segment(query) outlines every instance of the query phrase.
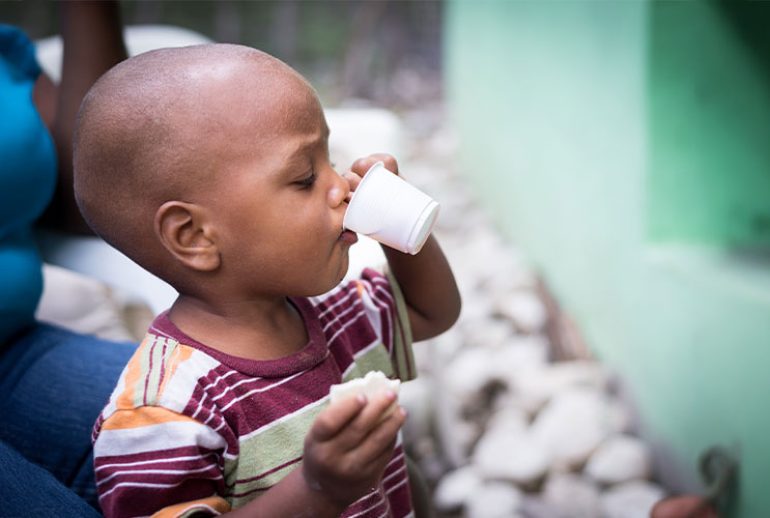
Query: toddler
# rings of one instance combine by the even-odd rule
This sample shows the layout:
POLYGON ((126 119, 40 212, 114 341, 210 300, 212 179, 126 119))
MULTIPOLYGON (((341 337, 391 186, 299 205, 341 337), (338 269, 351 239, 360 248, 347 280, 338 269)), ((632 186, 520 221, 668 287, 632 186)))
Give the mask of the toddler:
POLYGON ((107 516, 178 516, 231 514, 235 516, 409 516, 413 514, 400 430, 406 416, 402 409, 388 414, 396 394, 351 398, 329 405, 328 387, 379 370, 405 381, 416 375, 410 343, 437 335, 453 325, 461 306, 453 274, 433 237, 415 257, 386 248, 387 274, 366 269, 356 281, 341 283, 348 266, 348 251, 358 237, 341 226, 348 200, 364 172, 378 159, 397 174, 398 166, 392 156, 376 154, 358 160, 342 176, 335 171, 327 153, 329 132, 317 94, 297 72, 266 53, 238 45, 215 44, 153 51, 126 60, 101 77, 81 105, 75 139, 75 193, 83 215, 92 228, 108 242, 174 287, 180 294, 170 309, 158 316, 127 366, 94 428, 95 468, 101 507, 107 516))

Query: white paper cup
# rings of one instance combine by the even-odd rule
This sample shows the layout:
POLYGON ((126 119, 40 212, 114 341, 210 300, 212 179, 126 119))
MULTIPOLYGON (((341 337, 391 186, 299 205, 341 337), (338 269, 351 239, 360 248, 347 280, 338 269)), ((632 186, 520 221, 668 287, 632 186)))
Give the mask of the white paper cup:
POLYGON ((439 212, 439 204, 427 195, 395 174, 387 170, 382 162, 377 162, 369 169, 352 195, 343 222, 345 228, 370 237, 385 245, 413 255, 421 250, 432 230, 439 212))

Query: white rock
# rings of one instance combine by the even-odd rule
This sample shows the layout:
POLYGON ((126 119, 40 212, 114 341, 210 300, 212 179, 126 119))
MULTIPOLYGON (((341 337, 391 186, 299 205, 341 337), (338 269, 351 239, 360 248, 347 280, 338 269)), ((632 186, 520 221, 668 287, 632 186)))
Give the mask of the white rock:
POLYGON ((458 399, 461 405, 475 400, 485 385, 489 383, 492 364, 491 359, 491 353, 488 349, 476 347, 463 349, 458 354, 447 366, 442 373, 441 378, 442 389, 453 397, 458 399))
POLYGON ((516 435, 525 433, 528 428, 528 419, 526 413, 520 409, 515 407, 505 407, 498 410, 492 414, 486 424, 485 436, 496 434, 509 435, 515 434, 516 435))
POLYGON ((547 479, 543 492, 543 499, 554 511, 559 516, 574 518, 595 518, 600 515, 600 494, 598 488, 589 480, 571 473, 554 473, 547 479))
POLYGON ((490 482, 485 484, 468 499, 466 509, 465 518, 516 518, 519 516, 518 511, 521 505, 523 497, 522 492, 512 485, 501 482, 490 482))
POLYGON ((527 372, 537 371, 539 372, 548 367, 548 343, 544 337, 535 335, 528 336, 514 335, 509 334, 499 348, 495 349, 491 354, 490 375, 501 381, 508 387, 513 387, 518 376, 526 377, 527 372))
POLYGON ((450 472, 441 478, 434 492, 434 502, 437 510, 447 512, 455 511, 464 506, 465 506, 471 495, 479 491, 482 485, 482 479, 475 466, 471 465, 467 465, 450 472))
POLYGON ((608 377, 603 367, 595 362, 583 361, 573 361, 545 365, 543 368, 537 369, 519 370, 511 372, 514 391, 521 405, 533 413, 537 412, 540 408, 557 394, 579 387, 585 387, 603 391, 606 387, 608 377))
POLYGON ((471 347, 496 348, 502 346, 510 337, 514 331, 509 322, 493 318, 485 317, 480 324, 468 322, 461 326, 467 344, 471 347))
POLYGON ((665 492, 657 485, 644 481, 635 481, 615 486, 601 495, 600 499, 602 512, 601 518, 648 518, 654 505, 665 496, 665 492))
POLYGON ((550 455, 552 468, 558 470, 581 466, 611 432, 607 418, 606 399, 602 393, 592 389, 578 388, 566 390, 554 397, 535 419, 530 430, 536 440, 546 448, 550 455))
POLYGON ((414 348, 416 356, 423 353, 418 351, 424 349, 430 349, 433 354, 431 356, 431 363, 427 365, 418 363, 418 368, 434 371, 444 369, 449 362, 451 358, 455 357, 464 346, 464 338, 458 327, 453 328, 442 334, 430 340, 429 344, 423 344, 414 348))
POLYGON ((496 312, 506 318, 510 319, 514 324, 516 328, 525 333, 534 333, 543 329, 547 321, 548 316, 546 307, 540 298, 532 291, 514 291, 504 295, 496 302, 495 307, 496 312))
POLYGON ((477 440, 481 432, 480 423, 464 420, 462 417, 457 399, 448 395, 446 391, 440 388, 436 391, 441 396, 434 399, 435 434, 438 441, 438 447, 449 465, 454 468, 467 464, 472 444, 477 440))
POLYGON ((532 486, 546 474, 549 464, 549 454, 542 444, 534 440, 532 436, 526 431, 506 433, 485 433, 478 442, 473 453, 473 461, 484 478, 510 481, 526 487, 532 486))
POLYGON ((427 377, 420 377, 401 384, 399 395, 399 404, 407 410, 409 417, 402 428, 406 443, 414 444, 421 439, 431 435, 431 424, 433 420, 433 385, 431 379, 427 377))
POLYGON ((591 455, 584 472, 599 483, 610 485, 636 480, 642 480, 650 477, 652 460, 650 450, 647 445, 636 437, 625 435, 617 435, 609 438, 591 455))

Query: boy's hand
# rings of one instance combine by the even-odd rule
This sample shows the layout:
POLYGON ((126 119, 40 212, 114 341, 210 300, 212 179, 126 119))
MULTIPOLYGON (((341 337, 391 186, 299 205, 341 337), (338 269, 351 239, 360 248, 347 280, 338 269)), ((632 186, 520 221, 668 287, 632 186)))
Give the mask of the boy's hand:
MULTIPOLYGON (((458 318, 461 306, 460 294, 450 267, 435 237, 430 235, 419 253, 415 255, 406 254, 387 246, 382 246, 390 271, 396 279, 403 294, 406 305, 412 337, 415 342, 431 338, 449 329, 458 318)), ((344 176, 349 182, 351 193, 358 187, 362 177, 375 162, 382 161, 387 169, 399 175, 398 164, 393 156, 380 153, 357 159, 344 176)))
POLYGON ((383 418, 384 414, 397 398, 391 391, 367 400, 362 396, 348 398, 328 407, 318 415, 305 440, 303 466, 303 475, 307 485, 312 489, 323 493, 328 500, 343 509, 375 488, 381 480, 385 468, 391 459, 398 431, 405 421, 405 413, 400 409, 383 418))
POLYGON ((365 174, 375 163, 380 161, 384 163, 385 168, 397 175, 399 175, 398 164, 395 158, 391 155, 383 153, 376 153, 358 159, 353 163, 349 172, 342 175, 349 182, 350 190, 347 200, 348 201, 359 184, 362 178, 365 174))

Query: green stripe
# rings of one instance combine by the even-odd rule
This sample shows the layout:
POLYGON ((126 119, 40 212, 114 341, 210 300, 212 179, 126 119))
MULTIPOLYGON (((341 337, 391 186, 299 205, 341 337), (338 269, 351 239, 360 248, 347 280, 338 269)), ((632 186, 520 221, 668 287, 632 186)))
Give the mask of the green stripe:
POLYGON ((157 339, 156 335, 148 335, 152 338, 140 352, 139 361, 141 374, 137 380, 137 384, 134 391, 134 400, 133 402, 135 407, 139 407, 144 405, 145 387, 145 380, 149 370, 149 366, 150 352, 157 339))
POLYGON ((367 372, 381 370, 386 376, 391 377, 394 373, 392 363, 388 352, 383 344, 379 344, 367 350, 364 354, 356 356, 354 360, 354 367, 350 368, 345 374, 343 381, 347 382, 352 379, 363 377, 367 372))
POLYGON ((301 456, 303 452, 304 439, 317 415, 325 408, 327 399, 323 399, 321 404, 311 404, 286 417, 279 423, 271 425, 267 429, 245 439, 241 439, 239 447, 240 452, 236 467, 228 473, 226 465, 226 483, 233 493, 242 493, 259 488, 266 488, 275 484, 296 466, 282 469, 254 481, 236 483, 237 478, 251 478, 260 475, 301 456))
POLYGON ((158 337, 151 355, 152 361, 152 369, 149 373, 149 382, 147 386, 147 401, 149 404, 153 404, 157 398, 160 381, 160 374, 162 369, 163 356, 163 347, 166 339, 162 337, 158 337))
POLYGON ((393 336, 393 354, 397 375, 403 381, 407 381, 416 377, 416 365, 414 359, 412 347, 412 336, 409 317, 404 297, 399 285, 392 273, 388 270, 386 274, 391 286, 396 305, 396 312, 397 318, 392 330, 393 336), (409 368, 410 364, 412 368, 411 377, 409 374, 409 368))

